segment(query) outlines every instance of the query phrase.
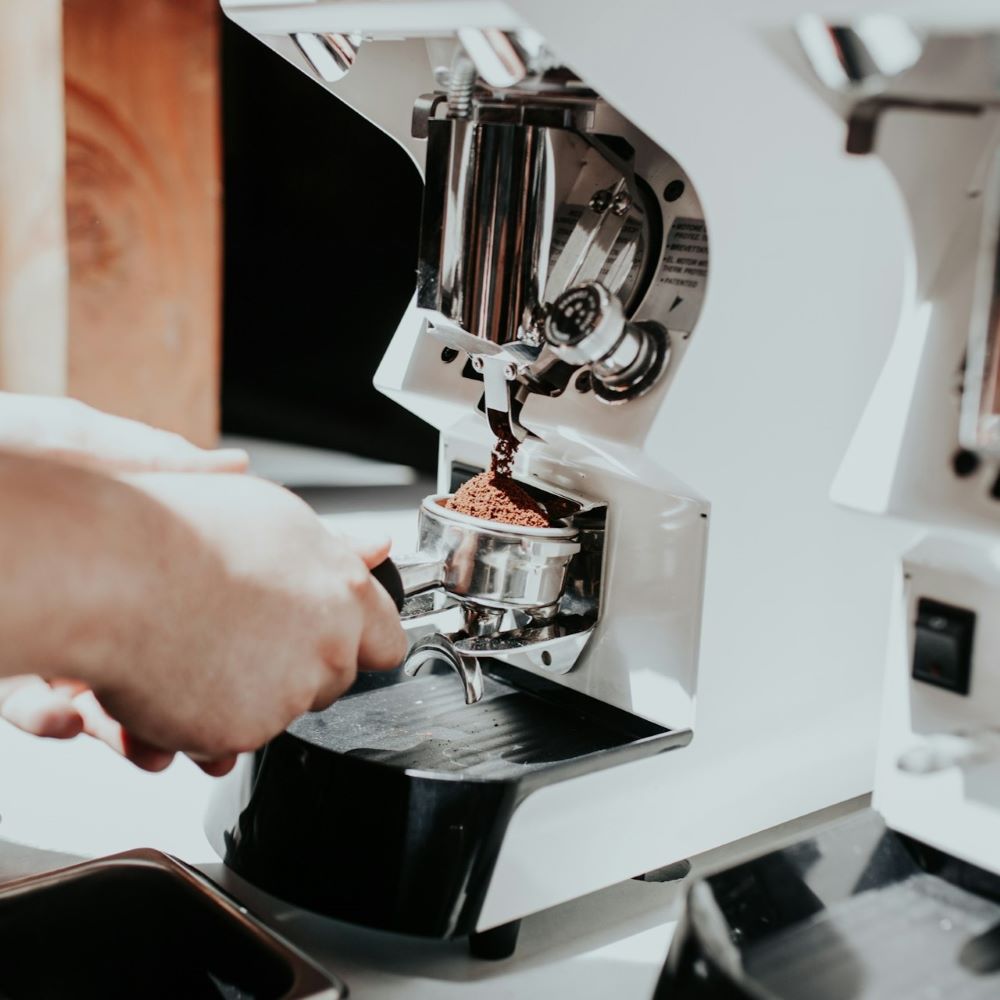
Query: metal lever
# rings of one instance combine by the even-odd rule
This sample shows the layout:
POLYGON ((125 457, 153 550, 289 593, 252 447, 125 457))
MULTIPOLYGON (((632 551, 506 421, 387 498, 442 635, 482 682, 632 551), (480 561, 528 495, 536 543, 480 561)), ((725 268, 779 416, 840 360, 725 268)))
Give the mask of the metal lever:
POLYGON ((483 376, 484 388, 484 404, 491 431, 499 441, 521 442, 527 436, 527 432, 514 417, 514 391, 517 384, 517 365, 503 353, 498 355, 475 354, 472 359, 473 368, 483 376))

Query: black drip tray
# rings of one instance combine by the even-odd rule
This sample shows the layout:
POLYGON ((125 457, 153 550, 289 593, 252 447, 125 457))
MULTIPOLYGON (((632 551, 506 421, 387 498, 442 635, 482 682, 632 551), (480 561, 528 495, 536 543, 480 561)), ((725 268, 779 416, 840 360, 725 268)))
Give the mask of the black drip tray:
POLYGON ((227 865, 251 883, 287 901, 342 919, 400 933, 454 938, 474 932, 510 820, 528 796, 544 786, 686 746, 691 730, 672 730, 549 680, 494 661, 484 662, 484 699, 466 706, 461 684, 448 667, 410 679, 399 672, 361 674, 352 692, 325 711, 304 716, 244 764, 215 803, 207 826, 227 865))
POLYGON ((532 769, 611 749, 631 740, 662 734, 661 728, 629 716, 630 726, 643 729, 623 732, 620 722, 588 716, 584 723, 578 713, 485 675, 483 700, 474 705, 465 705, 463 691, 452 673, 427 675, 344 698, 323 712, 302 717, 289 728, 292 734, 321 749, 397 767, 444 773, 460 772, 470 778, 501 780, 520 777, 532 769))
POLYGON ((346 995, 346 990, 235 904, 209 880, 157 851, 139 850, 0 885, 0 1000, 97 1000, 294 1000, 299 997, 332 1000, 346 995))

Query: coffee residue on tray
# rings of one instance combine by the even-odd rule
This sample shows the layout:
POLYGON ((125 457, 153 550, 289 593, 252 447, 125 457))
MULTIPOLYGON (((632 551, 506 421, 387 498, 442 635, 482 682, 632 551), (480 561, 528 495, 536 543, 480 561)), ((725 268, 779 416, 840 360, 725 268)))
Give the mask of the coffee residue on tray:
POLYGON ((523 527, 549 527, 550 523, 542 507, 521 487, 512 480, 495 472, 491 469, 472 478, 462 485, 447 502, 447 508, 472 517, 523 527))

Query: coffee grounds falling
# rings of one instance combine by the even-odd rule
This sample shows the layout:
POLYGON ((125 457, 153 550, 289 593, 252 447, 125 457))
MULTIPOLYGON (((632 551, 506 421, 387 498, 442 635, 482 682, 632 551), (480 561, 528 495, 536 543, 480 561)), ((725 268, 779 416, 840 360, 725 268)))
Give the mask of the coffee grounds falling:
POLYGON ((497 476, 505 480, 510 478, 518 442, 512 435, 508 437, 498 437, 491 455, 491 471, 497 476))
POLYGON ((447 503, 448 508, 472 517, 523 527, 549 527, 550 523, 541 506, 521 487, 512 480, 491 469, 476 476, 465 482, 447 503))

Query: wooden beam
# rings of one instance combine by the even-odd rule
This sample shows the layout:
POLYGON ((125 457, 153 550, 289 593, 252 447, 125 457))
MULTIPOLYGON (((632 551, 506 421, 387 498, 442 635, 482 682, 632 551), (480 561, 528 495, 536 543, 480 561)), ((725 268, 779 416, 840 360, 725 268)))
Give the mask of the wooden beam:
POLYGON ((69 392, 99 407, 178 431, 204 445, 216 440, 218 425, 221 265, 218 0, 64 0, 67 148, 67 198, 70 274, 69 392))
POLYGON ((0 388, 15 391, 60 394, 66 385, 66 271, 64 205, 64 162, 61 15, 60 0, 0 0, 0 388))

